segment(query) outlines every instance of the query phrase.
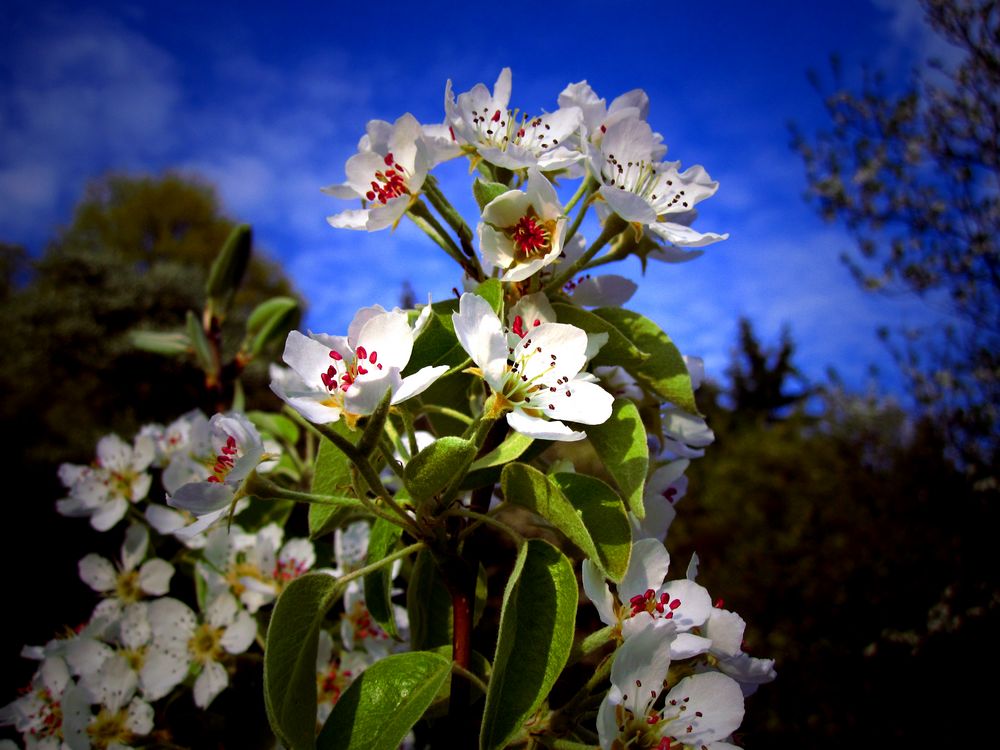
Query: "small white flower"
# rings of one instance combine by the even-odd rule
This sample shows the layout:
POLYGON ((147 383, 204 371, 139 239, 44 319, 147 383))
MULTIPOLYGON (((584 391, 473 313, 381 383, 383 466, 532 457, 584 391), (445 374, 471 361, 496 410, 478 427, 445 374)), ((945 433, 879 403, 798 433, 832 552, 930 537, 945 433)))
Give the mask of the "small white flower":
POLYGON ((534 169, 528 169, 527 191, 511 190, 499 195, 484 207, 478 231, 482 253, 489 264, 505 270, 500 281, 522 281, 558 258, 561 251, 566 219, 553 186, 541 173, 534 169))
POLYGON ((201 457, 201 477, 177 488, 168 499, 168 505, 189 511, 198 516, 225 510, 232 502, 235 492, 258 465, 264 456, 262 440, 257 430, 243 414, 232 412, 213 416, 208 425, 211 452, 201 457))
POLYGON ((345 413, 351 420, 373 412, 387 391, 392 391, 392 403, 396 404, 421 393, 448 370, 447 366, 428 366, 405 378, 400 375, 411 357, 415 337, 430 312, 429 304, 413 329, 408 325, 406 313, 397 309, 387 313, 381 306, 363 308, 355 315, 346 337, 323 335, 306 336, 295 330, 288 334, 283 359, 302 381, 301 387, 287 388, 287 381, 272 381, 272 390, 307 419, 318 424, 335 422, 345 413))
POLYGON ((684 474, 690 462, 684 458, 667 464, 656 469, 648 479, 644 489, 643 501, 645 510, 645 518, 641 521, 629 512, 629 517, 633 530, 633 539, 651 538, 662 541, 676 516, 675 505, 686 494, 688 479, 684 474))
POLYGON ((12 726, 26 738, 28 745, 47 750, 58 750, 62 741, 62 696, 68 685, 72 684, 67 664, 62 658, 55 656, 46 657, 34 675, 29 686, 20 697, 0 709, 0 726, 12 726))
POLYGON ((662 622, 670 622, 676 629, 671 644, 671 657, 681 659, 710 651, 711 641, 690 631, 704 625, 712 612, 711 597, 705 588, 688 579, 666 580, 670 562, 669 554, 660 541, 655 539, 641 539, 634 542, 627 571, 617 589, 617 599, 612 594, 610 588, 596 565, 588 560, 583 561, 583 584, 586 595, 594 603, 603 622, 618 628, 623 639, 627 641, 638 633, 662 622))
POLYGON ((576 137, 582 125, 582 112, 576 107, 562 108, 554 112, 533 117, 510 110, 511 70, 504 67, 497 80, 492 95, 482 82, 454 98, 451 79, 446 83, 445 108, 448 122, 458 143, 467 146, 488 162, 497 166, 513 170, 536 168, 542 171, 553 171, 566 168, 582 159, 576 137))
POLYGON ((352 651, 341 651, 335 647, 333 640, 328 632, 324 630, 319 633, 317 652, 317 679, 318 685, 317 708, 317 723, 319 727, 324 724, 343 693, 350 685, 372 662, 371 658, 362 652, 352 651))
POLYGON ((704 629, 705 636, 712 640, 711 654, 715 657, 717 669, 738 681, 745 697, 753 694, 760 684, 771 682, 777 677, 773 659, 764 659, 752 657, 743 651, 742 645, 746 623, 737 613, 723 609, 719 606, 713 609, 704 629))
POLYGON ((121 548, 121 563, 117 567, 104 557, 91 553, 79 561, 78 568, 81 579, 94 590, 106 596, 95 611, 95 616, 102 616, 116 622, 125 607, 145 597, 163 596, 168 590, 175 568, 168 562, 157 557, 145 561, 149 540, 149 533, 145 526, 134 524, 127 529, 125 540, 121 548))
POLYGON ((123 518, 130 504, 136 503, 145 498, 149 491, 152 476, 144 472, 153 461, 155 450, 153 440, 147 435, 139 435, 131 446, 116 435, 108 435, 98 442, 94 465, 89 467, 67 464, 60 465, 59 478, 69 491, 70 496, 57 502, 57 511, 63 515, 89 517, 91 526, 99 531, 107 531, 123 518))
POLYGON ((329 223, 336 228, 343 228, 373 231, 396 225, 419 193, 429 169, 431 156, 425 143, 421 126, 411 114, 406 113, 393 124, 379 120, 369 121, 366 134, 360 140, 357 153, 348 160, 345 166, 347 179, 345 183, 324 188, 323 192, 342 199, 360 199, 368 203, 370 207, 343 211, 328 218, 329 223))
POLYGON ((458 313, 453 314, 454 328, 460 343, 473 360, 492 390, 505 399, 511 410, 507 415, 508 424, 515 430, 535 438, 568 441, 584 439, 586 433, 572 430, 560 420, 601 425, 611 414, 613 397, 590 380, 592 376, 581 372, 587 361, 588 337, 583 330, 567 324, 543 323, 531 328, 514 346, 510 346, 500 320, 487 302, 476 294, 462 294, 458 313))
POLYGON ((392 653, 409 650, 409 623, 406 608, 392 603, 393 614, 400 640, 396 640, 390 637, 373 618, 367 608, 362 582, 352 580, 346 587, 344 597, 344 611, 341 621, 341 638, 345 648, 349 651, 364 649, 374 661, 385 657, 392 653))
POLYGON ((645 227, 659 238, 673 245, 685 247, 700 247, 729 237, 712 233, 700 233, 688 227, 695 204, 715 194, 718 185, 699 164, 682 172, 678 171, 679 162, 659 162, 660 144, 647 122, 636 118, 627 118, 610 125, 599 147, 591 146, 590 168, 601 186, 598 191, 612 211, 627 221, 645 227))
MULTIPOLYGON (((560 107, 578 107, 583 115, 586 136, 590 143, 599 146, 608 128, 617 122, 627 119, 647 120, 650 99, 642 89, 634 89, 614 99, 610 106, 606 106, 605 99, 599 98, 586 81, 577 83, 568 85, 559 95, 558 100, 560 107)), ((661 158, 666 152, 665 145, 651 151, 653 158, 661 158)), ((662 141, 662 136, 654 133, 654 138, 657 142, 662 141)))
POLYGON ((660 700, 661 693, 669 687, 667 681, 671 658, 672 624, 665 623, 646 629, 624 643, 616 653, 611 675, 612 686, 598 710, 597 727, 602 750, 623 747, 642 747, 668 750, 673 747, 718 749, 716 743, 726 739, 739 727, 744 713, 743 694, 735 681, 715 671, 683 678, 660 700))

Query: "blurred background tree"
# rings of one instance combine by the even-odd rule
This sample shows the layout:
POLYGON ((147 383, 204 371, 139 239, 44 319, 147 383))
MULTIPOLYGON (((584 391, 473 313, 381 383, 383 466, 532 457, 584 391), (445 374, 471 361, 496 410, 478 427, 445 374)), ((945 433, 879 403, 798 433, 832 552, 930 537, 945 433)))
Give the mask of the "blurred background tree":
MULTIPOLYGON (((3 280, 0 302, 0 346, 6 354, 0 363, 0 414, 8 436, 6 456, 17 469, 10 491, 15 522, 4 524, 4 561, 8 569, 22 569, 24 529, 45 528, 50 547, 34 554, 31 569, 11 579, 12 595, 26 614, 12 623, 14 644, 47 639, 69 614, 62 591, 78 595, 84 617, 92 605, 91 593, 69 584, 76 576, 76 561, 92 549, 93 537, 79 534, 81 520, 57 517, 52 503, 64 494, 55 474, 59 462, 90 463, 99 437, 114 431, 129 440, 143 423, 170 421, 197 405, 210 411, 215 403, 206 396, 203 373, 190 363, 137 350, 128 335, 136 327, 155 330, 183 329, 187 310, 201 311, 209 267, 236 223, 223 215, 213 188, 204 182, 174 174, 157 177, 108 176, 91 183, 76 209, 72 223, 57 234, 38 258, 31 259, 21 247, 0 244, 3 280), (59 581, 60 602, 52 602, 54 581, 59 581)), ((248 314, 256 304, 279 294, 299 298, 280 266, 255 251, 222 331, 229 356, 239 347, 248 314)), ((280 341, 249 365, 242 378, 249 409, 273 404, 266 364, 280 353, 280 341)), ((30 664, 18 663, 16 668, 30 676, 30 664)))
POLYGON ((921 405, 946 428, 951 454, 981 482, 981 488, 995 491, 1000 387, 1000 74, 1000 6, 993 0, 921 0, 930 27, 960 52, 961 61, 951 66, 932 61, 928 70, 917 72, 903 92, 890 91, 882 74, 867 74, 859 92, 842 87, 838 66, 834 63, 835 89, 827 93, 817 79, 833 128, 810 136, 796 131, 793 138, 807 169, 809 199, 826 219, 843 223, 856 238, 857 248, 843 256, 863 287, 874 291, 915 293, 948 313, 946 325, 931 330, 883 331, 911 383, 912 392, 921 405))
POLYGON ((749 654, 776 658, 779 678, 749 699, 739 744, 748 748, 833 748, 848 745, 896 747, 927 740, 927 724, 919 718, 931 690, 944 690, 949 704, 969 715, 985 710, 989 696, 979 688, 971 673, 997 663, 989 642, 997 628, 1000 597, 979 582, 993 577, 992 546, 997 517, 994 509, 983 504, 969 477, 946 458, 942 427, 932 418, 915 419, 890 398, 849 394, 837 386, 794 383, 793 343, 786 334, 776 347, 763 347, 748 321, 743 320, 726 387, 709 383, 698 392, 700 407, 718 436, 703 460, 693 461, 688 471, 690 489, 667 536, 674 568, 681 571, 693 551, 701 557, 699 581, 748 622, 745 646, 749 654))

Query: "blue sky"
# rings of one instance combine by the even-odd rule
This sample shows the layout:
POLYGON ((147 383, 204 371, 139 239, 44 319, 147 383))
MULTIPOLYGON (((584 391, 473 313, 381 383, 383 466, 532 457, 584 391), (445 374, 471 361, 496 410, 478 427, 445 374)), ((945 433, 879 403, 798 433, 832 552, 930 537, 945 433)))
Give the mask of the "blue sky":
MULTIPOLYGON (((624 3, 612 14, 608 3, 504 6, 426 2, 418 4, 265 3, 117 2, 79 4, 13 1, 0 19, 0 239, 39 250, 60 224, 66 224, 86 181, 109 170, 155 173, 172 167, 215 182, 228 214, 254 225, 259 243, 282 261, 311 306, 308 323, 315 331, 343 332, 357 307, 375 303, 393 305, 405 280, 421 295, 445 298, 458 282, 457 268, 410 224, 370 235, 329 228, 324 217, 346 206, 320 193, 319 187, 344 180, 343 168, 369 118, 393 120, 406 111, 427 123, 443 121, 443 91, 449 77, 460 92, 481 81, 491 86, 502 66, 513 68, 513 105, 530 112, 555 109, 557 95, 566 84, 585 79, 607 100, 638 86, 651 96, 650 122, 684 166, 701 163, 720 184, 718 195, 703 203, 697 229, 731 233, 692 264, 651 266, 630 306, 657 320, 686 353, 704 355, 710 375, 722 378, 740 314, 750 316, 768 342, 787 323, 799 348, 798 363, 814 378, 833 364, 854 387, 864 387, 872 363, 883 368, 882 386, 895 388, 892 364, 875 335, 876 327, 932 319, 923 304, 905 299, 887 301, 860 293, 837 256, 852 245, 843 230, 823 224, 801 197, 806 185, 799 157, 789 148, 788 122, 795 121, 808 133, 826 124, 820 99, 807 82, 806 70, 827 71, 830 53, 842 56, 846 80, 858 80, 863 63, 882 68, 898 80, 928 56, 952 54, 924 27, 916 0, 737 3, 624 3)), ((456 162, 440 170, 443 186, 473 221, 467 169, 456 162)), ((639 279, 637 262, 623 272, 639 279)))

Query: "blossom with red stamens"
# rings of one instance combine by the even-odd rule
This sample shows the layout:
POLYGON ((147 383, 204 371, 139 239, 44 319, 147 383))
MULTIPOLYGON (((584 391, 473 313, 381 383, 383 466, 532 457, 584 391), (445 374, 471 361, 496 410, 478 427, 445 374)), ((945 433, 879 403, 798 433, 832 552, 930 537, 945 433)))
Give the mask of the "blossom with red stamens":
POLYGON ((447 370, 447 366, 427 367, 404 378, 400 374, 410 360, 415 337, 429 317, 430 306, 426 306, 412 329, 409 324, 406 313, 398 309, 388 312, 378 305, 359 310, 344 337, 321 334, 306 335, 292 330, 287 337, 283 359, 302 381, 291 388, 286 383, 272 381, 272 390, 307 419, 318 424, 335 422, 345 413, 352 420, 372 413, 387 392, 392 391, 392 403, 396 404, 421 393, 447 370))
POLYGON ((323 192, 341 199, 362 199, 364 207, 360 209, 349 209, 328 217, 328 221, 333 227, 373 231, 395 225, 418 195, 431 165, 431 151, 425 141, 421 126, 411 114, 406 113, 392 124, 379 120, 369 121, 366 133, 359 142, 358 152, 347 161, 345 168, 347 179, 344 183, 323 188, 323 192))
POLYGON ((528 172, 527 191, 511 190, 501 194, 484 207, 478 230, 482 252, 487 263, 505 270, 501 281, 521 281, 557 259, 561 251, 566 219, 553 186, 539 171, 533 169, 528 172))

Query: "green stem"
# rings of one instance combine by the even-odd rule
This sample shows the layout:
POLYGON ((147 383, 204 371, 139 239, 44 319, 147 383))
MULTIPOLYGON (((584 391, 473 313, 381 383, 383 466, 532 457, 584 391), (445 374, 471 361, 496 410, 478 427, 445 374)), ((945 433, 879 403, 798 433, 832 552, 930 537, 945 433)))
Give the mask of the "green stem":
POLYGON ((583 204, 563 239, 563 245, 567 244, 575 235, 591 204, 591 200, 588 198, 583 204))
POLYGON ((431 405, 423 404, 422 411, 430 413, 435 413, 450 417, 462 422, 467 425, 473 425, 474 419, 470 416, 457 410, 446 407, 435 405, 431 405))
POLYGON ((395 457, 395 448, 388 439, 384 437, 380 442, 380 448, 386 461, 388 468, 398 477, 403 480, 403 466, 395 457))
MULTIPOLYGON (((473 519, 480 523, 488 525, 498 529, 509 535, 516 543, 518 548, 526 542, 526 538, 512 527, 489 515, 463 509, 457 508, 447 511, 445 515, 464 517, 473 519)), ((475 529, 478 524, 466 528, 459 536, 460 539, 465 537, 475 529)))
POLYGON ((472 244, 473 232, 465 221, 448 200, 438 186, 436 179, 428 174, 423 186, 423 191, 431 204, 451 227, 459 238, 463 252, 475 267, 477 272, 476 279, 482 281, 485 277, 472 244))
POLYGON ((336 579, 338 583, 346 583, 374 572, 398 559, 426 548, 427 545, 423 542, 417 542, 402 549, 390 554, 376 562, 358 569, 346 575, 336 579))
POLYGON ((573 196, 564 208, 567 214, 573 209, 577 202, 595 188, 597 184, 593 177, 588 175, 588 176, 581 184, 573 196))
POLYGON ((475 269, 464 255, 459 247, 430 211, 425 204, 418 200, 411 205, 407 213, 408 217, 440 246, 443 250, 459 264, 468 275, 474 278, 478 278, 475 269))
POLYGON ((621 233, 629 225, 616 215, 612 215, 606 222, 600 235, 588 249, 564 272, 558 275, 549 282, 543 290, 547 293, 557 292, 581 269, 614 237, 621 233))

